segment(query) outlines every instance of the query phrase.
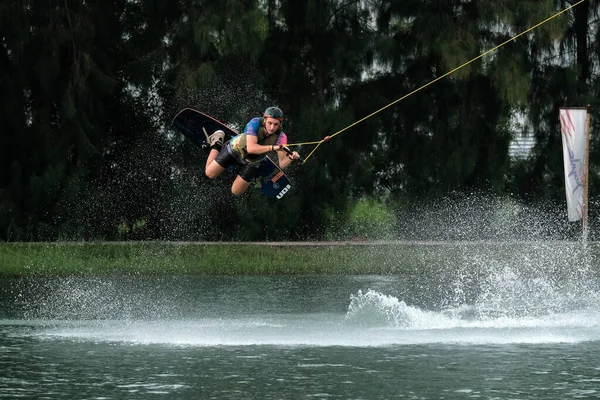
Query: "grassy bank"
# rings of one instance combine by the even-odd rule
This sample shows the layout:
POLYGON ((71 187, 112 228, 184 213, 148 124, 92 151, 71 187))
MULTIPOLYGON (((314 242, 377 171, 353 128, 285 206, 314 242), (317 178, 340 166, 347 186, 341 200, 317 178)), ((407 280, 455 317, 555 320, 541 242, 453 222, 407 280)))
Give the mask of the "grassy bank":
POLYGON ((471 264, 475 266, 495 260, 510 262, 523 258, 557 257, 553 253, 560 247, 560 254, 577 254, 581 246, 573 243, 555 244, 507 243, 477 243, 473 244, 429 243, 320 244, 310 245, 281 244, 130 242, 108 243, 79 242, 60 243, 0 243, 0 276, 11 277, 40 275, 131 274, 187 274, 210 275, 239 274, 243 275, 262 274, 373 274, 426 273, 471 264))
MULTIPOLYGON (((414 249, 407 248, 399 249, 388 246, 303 246, 283 245, 271 246, 252 244, 211 244, 144 242, 128 243, 87 243, 38 243, 0 244, 0 275, 7 276, 36 275, 98 274, 115 273, 163 274, 315 274, 391 273, 396 272, 401 260, 415 259, 414 249)), ((413 268, 419 263, 417 259, 407 264, 402 268, 413 268)))

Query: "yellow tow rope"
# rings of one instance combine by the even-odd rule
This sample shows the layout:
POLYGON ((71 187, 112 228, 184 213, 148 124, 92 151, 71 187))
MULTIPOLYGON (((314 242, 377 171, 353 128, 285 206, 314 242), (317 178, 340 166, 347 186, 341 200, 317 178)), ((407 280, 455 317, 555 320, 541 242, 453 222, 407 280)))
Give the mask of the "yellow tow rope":
POLYGON ((308 160, 321 144, 327 141, 341 133, 358 124, 393 105, 442 79, 466 66, 503 46, 508 43, 546 23, 580 4, 586 0, 580 0, 552 16, 496 46, 465 63, 444 74, 387 105, 357 121, 333 134, 329 136, 325 136, 322 140, 317 141, 288 144, 287 147, 305 145, 316 145, 315 147, 303 161, 304 164, 308 160))

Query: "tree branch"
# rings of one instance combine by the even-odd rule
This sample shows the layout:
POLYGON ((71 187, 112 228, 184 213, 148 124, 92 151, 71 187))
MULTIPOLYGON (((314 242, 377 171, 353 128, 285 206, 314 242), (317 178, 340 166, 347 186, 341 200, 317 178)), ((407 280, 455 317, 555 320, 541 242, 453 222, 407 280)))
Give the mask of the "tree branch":
POLYGON ((351 0, 346 3, 341 4, 338 8, 335 9, 330 17, 328 23, 327 21, 326 27, 327 27, 332 23, 333 19, 337 14, 340 11, 344 8, 348 6, 359 2, 361 0, 351 0))

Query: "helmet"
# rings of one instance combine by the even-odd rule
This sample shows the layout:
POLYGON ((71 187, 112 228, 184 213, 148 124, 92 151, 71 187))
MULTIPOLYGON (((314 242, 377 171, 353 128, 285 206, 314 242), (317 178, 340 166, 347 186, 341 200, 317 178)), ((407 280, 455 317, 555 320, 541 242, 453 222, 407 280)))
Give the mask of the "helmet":
POLYGON ((264 115, 264 117, 268 117, 277 119, 281 121, 283 121, 284 117, 283 113, 281 109, 277 107, 269 107, 265 110, 264 115))

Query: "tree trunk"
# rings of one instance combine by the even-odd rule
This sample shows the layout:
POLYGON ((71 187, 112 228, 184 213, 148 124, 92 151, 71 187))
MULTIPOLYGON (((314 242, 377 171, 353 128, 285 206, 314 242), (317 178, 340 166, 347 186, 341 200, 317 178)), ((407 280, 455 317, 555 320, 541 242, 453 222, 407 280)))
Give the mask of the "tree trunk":
POLYGON ((587 83, 590 72, 590 67, 587 40, 588 29, 589 7, 589 1, 585 1, 574 8, 576 41, 577 63, 579 67, 580 73, 578 80, 579 86, 583 89, 587 83))

